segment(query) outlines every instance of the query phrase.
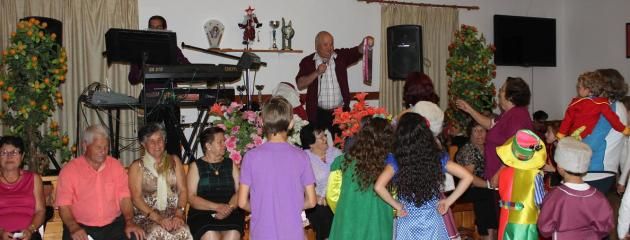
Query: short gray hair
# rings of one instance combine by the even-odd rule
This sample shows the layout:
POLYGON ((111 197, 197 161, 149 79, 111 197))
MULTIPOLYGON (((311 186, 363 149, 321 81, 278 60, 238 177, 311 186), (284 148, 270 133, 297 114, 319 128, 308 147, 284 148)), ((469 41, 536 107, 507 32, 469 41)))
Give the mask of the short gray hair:
POLYGON ((155 123, 149 123, 141 128, 138 132, 138 139, 141 143, 145 143, 146 140, 152 135, 156 133, 160 133, 166 142, 166 138, 167 134, 166 132, 163 124, 153 122, 155 123))
POLYGON ((99 135, 102 137, 106 138, 109 143, 110 137, 108 131, 103 125, 97 124, 96 125, 92 125, 87 128, 84 133, 82 137, 82 142, 87 145, 90 145, 94 140, 97 135, 99 135))

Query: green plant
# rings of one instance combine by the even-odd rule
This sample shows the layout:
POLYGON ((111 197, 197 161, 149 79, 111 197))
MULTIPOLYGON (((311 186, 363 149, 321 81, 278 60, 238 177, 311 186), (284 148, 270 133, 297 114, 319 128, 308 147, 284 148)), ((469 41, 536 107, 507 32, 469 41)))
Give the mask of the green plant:
POLYGON ((68 135, 60 133, 58 122, 50 121, 49 129, 44 132, 40 131, 41 127, 48 122, 57 106, 63 106, 63 99, 58 87, 64 82, 67 69, 67 61, 65 49, 55 42, 56 37, 54 33, 48 34, 43 31, 48 25, 33 18, 28 21, 22 21, 18 23, 16 32, 11 33, 11 39, 9 47, 2 51, 0 81, 0 88, 2 99, 5 104, 0 115, 0 119, 4 125, 8 126, 9 134, 21 137, 25 143, 25 158, 30 170, 42 173, 48 163, 47 155, 55 155, 59 150, 62 162, 70 159, 70 151, 67 146, 69 141, 68 135))
POLYGON ((496 75, 496 66, 492 61, 495 48, 491 45, 487 45, 483 35, 479 36, 476 28, 472 26, 462 25, 460 30, 455 33, 455 40, 448 46, 449 54, 449 58, 447 62, 446 72, 449 77, 448 86, 448 107, 445 114, 449 126, 464 130, 468 125, 472 119, 468 114, 457 109, 455 102, 458 98, 467 102, 476 110, 482 113, 487 112, 491 112, 496 105, 494 97, 495 93, 495 86, 491 81, 496 75))

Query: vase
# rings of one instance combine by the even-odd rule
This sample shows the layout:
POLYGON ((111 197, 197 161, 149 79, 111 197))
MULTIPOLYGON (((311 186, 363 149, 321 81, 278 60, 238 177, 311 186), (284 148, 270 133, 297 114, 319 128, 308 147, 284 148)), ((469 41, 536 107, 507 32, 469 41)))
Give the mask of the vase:
POLYGON ((224 26, 220 21, 216 20, 208 20, 204 25, 204 29, 208 38, 209 44, 211 49, 218 49, 224 30, 224 26))

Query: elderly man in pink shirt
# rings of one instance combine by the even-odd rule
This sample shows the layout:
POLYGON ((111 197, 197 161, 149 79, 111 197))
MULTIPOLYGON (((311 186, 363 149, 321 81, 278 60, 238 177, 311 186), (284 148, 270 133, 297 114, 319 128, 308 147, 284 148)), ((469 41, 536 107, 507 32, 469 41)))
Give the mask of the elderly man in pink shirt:
POLYGON ((64 224, 63 239, 84 240, 92 239, 96 240, 103 239, 144 239, 144 233, 142 229, 133 223, 133 211, 128 184, 128 178, 125 170, 118 160, 108 155, 109 149, 109 137, 105 128, 99 125, 87 127, 82 139, 83 155, 72 160, 64 166, 59 176, 55 205, 59 207, 60 215, 64 224))

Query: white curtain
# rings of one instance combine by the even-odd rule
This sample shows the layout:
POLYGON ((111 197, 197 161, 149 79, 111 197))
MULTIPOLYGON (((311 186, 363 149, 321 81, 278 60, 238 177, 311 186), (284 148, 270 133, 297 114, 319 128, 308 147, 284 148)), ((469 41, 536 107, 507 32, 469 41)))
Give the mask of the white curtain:
MULTIPOLYGON (((109 28, 138 28, 138 0, 1 0, 0 5, 0 48, 4 49, 8 46, 10 33, 15 31, 18 19, 28 16, 38 16, 54 18, 60 20, 63 25, 63 46, 67 49, 68 59, 68 71, 65 83, 61 85, 61 91, 64 101, 64 106, 53 114, 53 119, 60 123, 61 130, 69 133, 72 144, 77 142, 76 133, 86 128, 88 124, 100 123, 96 111, 84 108, 85 114, 78 112, 77 102, 84 89, 93 82, 99 82, 108 86, 114 91, 133 96, 138 96, 140 88, 132 87, 127 81, 128 66, 119 64, 108 66, 105 58, 102 53, 105 49, 105 34, 109 28), (77 113, 81 120, 77 123, 77 113)), ((138 148, 135 139, 137 130, 135 125, 137 114, 133 111, 123 110, 121 118, 120 143, 124 146, 130 145, 130 148, 138 148)), ((134 151, 123 151, 120 158, 126 165, 139 156, 134 151)), ((102 113, 101 116, 108 125, 106 113, 102 113)))
MULTIPOLYGON (((387 28, 391 26, 408 24, 422 26, 423 52, 425 60, 424 71, 433 81, 437 93, 440 98, 440 107, 445 110, 447 103, 447 83, 448 81, 445 68, 448 57, 448 46, 451 42, 454 34, 458 27, 458 10, 451 8, 442 8, 398 5, 390 4, 383 4, 381 10, 381 42, 387 42, 387 28)), ((397 113, 401 111, 403 106, 402 101, 404 81, 393 81, 388 78, 387 65, 387 45, 381 44, 381 64, 380 99, 380 105, 385 107, 391 113, 397 113)))

